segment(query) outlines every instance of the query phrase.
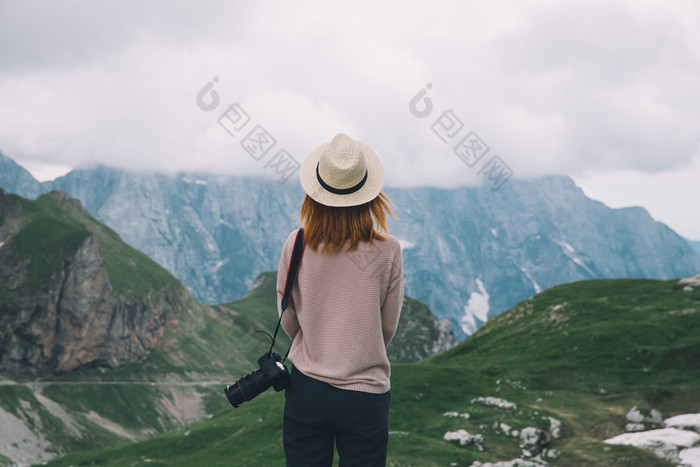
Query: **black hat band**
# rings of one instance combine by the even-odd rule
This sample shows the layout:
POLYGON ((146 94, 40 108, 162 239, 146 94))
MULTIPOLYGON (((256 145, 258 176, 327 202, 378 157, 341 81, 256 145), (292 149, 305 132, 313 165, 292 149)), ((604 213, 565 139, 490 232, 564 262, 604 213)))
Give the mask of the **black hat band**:
POLYGON ((329 185, 324 181, 320 175, 319 170, 319 163, 317 163, 316 172, 317 179, 318 181, 324 189, 334 194, 343 195, 351 194, 360 190, 365 183, 368 177, 368 172, 366 169, 363 179, 359 183, 352 187, 343 189, 335 188, 329 185))

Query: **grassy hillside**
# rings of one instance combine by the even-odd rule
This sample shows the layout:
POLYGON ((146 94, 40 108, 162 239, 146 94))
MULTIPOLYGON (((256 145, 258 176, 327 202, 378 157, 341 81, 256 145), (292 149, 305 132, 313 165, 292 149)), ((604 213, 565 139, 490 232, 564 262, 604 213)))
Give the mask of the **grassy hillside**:
MULTIPOLYGON (((55 384, 44 389, 44 393, 54 400, 77 411, 84 412, 93 411, 124 426, 139 430, 151 430, 151 434, 173 428, 177 421, 167 423, 160 408, 148 406, 153 401, 165 396, 174 404, 179 403, 169 392, 168 381, 173 382, 173 387, 188 383, 197 388, 198 397, 202 397, 206 414, 213 414, 230 406, 223 392, 224 385, 256 369, 258 357, 269 348, 269 338, 255 330, 273 330, 276 323, 276 313, 265 302, 270 300, 265 287, 254 287, 246 297, 228 304, 212 307, 202 305, 190 298, 178 321, 171 329, 167 344, 151 351, 143 361, 107 371, 96 369, 85 369, 57 378, 66 381, 82 381, 81 386, 55 384), (269 313, 260 312, 261 307, 269 313), (111 386, 105 382, 115 382, 111 386)), ((282 330, 278 342, 278 351, 284 352, 289 340, 282 330)), ((268 280, 259 277, 258 285, 274 282, 275 273, 264 273, 268 280)))
MULTIPOLYGON (((91 264, 103 264, 113 296, 117 295, 127 309, 141 309, 145 313, 162 311, 163 335, 160 344, 136 362, 115 368, 89 365, 75 371, 57 373, 48 368, 5 368, 0 379, 0 417, 7 429, 0 440, 0 465, 27 452, 33 455, 112 446, 150 437, 215 413, 229 405, 222 391, 224 384, 254 369, 258 356, 265 351, 267 338, 253 331, 260 324, 248 318, 256 304, 247 305, 256 295, 225 306, 211 307, 200 304, 190 297, 180 282, 147 256, 124 243, 116 233, 97 221, 75 201, 58 192, 43 195, 34 201, 0 191, 0 325, 0 357, 18 341, 29 348, 36 343, 26 342, 12 331, 17 316, 33 317, 39 313, 32 308, 31 301, 49 302, 43 298, 59 288, 68 263, 74 262, 76 252, 90 235, 96 239, 100 250, 91 264)), ((269 329, 277 313, 267 307, 271 315, 260 328, 269 329)), ((75 335, 75 341, 92 337, 75 335)), ((140 315, 132 313, 133 319, 141 319, 140 315)))
MULTIPOLYGON (((254 290, 250 296, 224 306, 208 307, 188 298, 186 308, 180 313, 177 324, 170 327, 167 342, 163 347, 151 350, 144 360, 111 370, 91 368, 65 374, 43 376, 49 383, 29 383, 17 386, 0 386, 0 408, 22 420, 28 420, 41 436, 36 439, 27 439, 28 444, 44 438, 53 445, 52 449, 62 453, 115 446, 138 440, 143 440, 217 413, 230 406, 223 392, 224 385, 255 369, 257 358, 269 347, 268 338, 254 329, 270 329, 274 316, 251 312, 256 295, 254 290), (46 409, 47 400, 58 404, 65 413, 61 415, 46 409)), ((284 397, 276 393, 279 401, 284 397)))
MULTIPOLYGON (((556 458, 544 458, 553 466, 665 466, 672 465, 636 448, 604 445, 602 439, 624 432, 625 415, 632 406, 663 411, 664 416, 700 411, 700 333, 700 287, 672 281, 634 280, 595 280, 562 285, 543 292, 523 302, 487 323, 480 331, 450 351, 418 363, 393 365, 389 465, 468 466, 475 461, 503 461, 522 456, 516 437, 506 432, 530 427, 552 430, 552 418, 562 423, 559 435, 550 442, 556 458), (484 436, 483 450, 442 440, 444 433, 461 429, 484 436), (513 408, 492 407, 474 399, 489 396, 499 397, 517 405, 513 408), (469 418, 444 416, 445 412, 469 413, 469 418)), ((228 408, 205 420, 142 442, 102 451, 77 453, 52 461, 48 465, 284 465, 281 438, 283 397, 271 392, 237 409, 228 408)))

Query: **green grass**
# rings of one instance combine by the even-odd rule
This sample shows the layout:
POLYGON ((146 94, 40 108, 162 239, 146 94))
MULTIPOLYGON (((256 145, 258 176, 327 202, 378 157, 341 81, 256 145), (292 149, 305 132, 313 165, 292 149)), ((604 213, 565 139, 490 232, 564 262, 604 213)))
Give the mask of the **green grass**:
POLYGON ((31 390, 24 386, 0 386, 0 405, 4 410, 18 418, 25 420, 27 428, 33 431, 38 432, 55 446, 59 446, 63 449, 80 451, 97 447, 113 446, 124 442, 120 438, 93 423, 83 419, 82 428, 77 435, 71 433, 62 420, 52 415, 42 403, 38 401, 31 390))
POLYGON ((154 403, 160 396, 160 391, 148 384, 111 384, 107 385, 83 383, 78 385, 52 385, 43 390, 45 395, 65 407, 77 412, 85 413, 94 410, 104 417, 115 422, 126 429, 137 430, 147 427, 153 427, 172 428, 172 426, 163 426, 164 422, 154 403))
MULTIPOLYGON (((255 280, 256 287, 252 288, 250 292, 241 299, 221 305, 233 312, 233 318, 232 325, 244 331, 245 336, 240 344, 244 348, 252 348, 248 355, 256 358, 269 348, 270 340, 266 335, 256 331, 264 331, 273 334, 278 321, 276 282, 278 274, 274 271, 261 273, 255 280)), ((291 344, 291 340, 280 326, 277 337, 275 350, 283 356, 291 344)))
POLYGON ((631 386, 665 386, 700 380, 700 367, 691 363, 700 359, 700 341, 692 329, 700 327, 700 313, 686 310, 700 310, 700 291, 686 292, 676 282, 624 279, 580 282, 555 287, 526 301, 488 322, 481 331, 457 347, 429 361, 438 363, 469 355, 468 366, 488 373, 500 374, 504 372, 512 378, 527 380, 530 385, 558 389, 578 388, 592 392, 618 390, 631 386))
POLYGON ((30 287, 36 287, 43 284, 63 267, 63 259, 73 255, 91 233, 79 224, 69 219, 63 219, 57 216, 50 210, 40 205, 33 206, 31 220, 21 230, 15 238, 15 242, 21 258, 29 258, 29 266, 25 286, 30 287))
MULTIPOLYGON (((670 465, 642 451, 615 447, 607 452, 595 430, 595 423, 604 423, 609 419, 620 430, 625 411, 636 401, 634 395, 627 395, 621 399, 586 399, 575 393, 552 393, 545 402, 527 405, 528 400, 534 401, 539 394, 526 391, 521 394, 510 393, 509 398, 519 404, 518 410, 505 410, 469 403, 470 398, 493 392, 492 383, 475 381, 474 375, 454 375, 448 367, 436 372, 426 368, 415 369, 410 365, 396 365, 393 376, 391 430, 396 433, 390 437, 388 465, 470 465, 476 460, 484 461, 507 460, 520 456, 516 438, 494 431, 491 424, 503 422, 520 429, 526 426, 549 427, 544 416, 553 416, 565 422, 562 438, 554 445, 568 462, 557 461, 555 465, 618 465, 624 457, 630 465, 661 466, 670 465), (482 433, 486 439, 484 453, 473 447, 462 447, 442 440, 443 433, 465 428, 471 433, 482 433), (472 416, 469 420, 442 417, 444 411, 466 411, 472 416), (425 378, 449 377, 455 387, 446 388, 442 380, 426 384, 425 378), (581 420, 578 414, 587 414, 581 420)), ((148 465, 240 465, 283 466, 284 462, 281 439, 281 421, 284 401, 281 394, 269 392, 238 409, 229 408, 220 412, 214 417, 142 442, 103 451, 75 453, 53 461, 49 465, 144 465, 149 458, 148 465)))
MULTIPOLYGON (((182 288, 178 281, 164 269, 145 255, 122 241, 118 234, 96 220, 82 207, 78 201, 64 196, 57 192, 42 195, 34 201, 3 193, 2 200, 8 210, 19 210, 22 214, 23 227, 6 246, 9 250, 16 245, 18 258, 31 260, 24 286, 29 289, 43 285, 62 270, 64 260, 72 256, 90 235, 94 235, 99 244, 104 265, 111 284, 115 291, 127 298, 137 298, 164 291, 176 291, 182 288)), ((0 290, 4 297, 7 293, 7 286, 3 285, 0 290)))
MULTIPOLYGON (((388 466, 470 465, 475 461, 502 461, 521 456, 517 439, 496 428, 503 422, 518 430, 530 426, 548 429, 550 416, 562 422, 561 436, 551 444, 560 454, 550 465, 583 466, 671 466, 647 452, 630 447, 605 445, 602 440, 624 432, 625 414, 634 404, 644 409, 658 408, 666 416, 700 411, 700 370, 696 354, 700 339, 700 288, 687 292, 675 281, 629 280, 600 280, 561 285, 532 297, 487 323, 479 332, 448 352, 414 364, 393 364, 391 423, 388 466), (484 451, 442 440, 444 433, 462 428, 485 436, 484 451), (475 397, 497 396, 517 404, 517 409, 502 409, 471 402, 475 397), (442 416, 447 410, 471 414, 469 419, 442 416)), ((75 453, 53 461, 48 465, 284 465, 281 437, 281 425, 284 397, 271 391, 238 409, 226 408, 212 418, 142 442, 103 451, 75 453)), ((271 291, 229 308, 241 310, 271 291)))

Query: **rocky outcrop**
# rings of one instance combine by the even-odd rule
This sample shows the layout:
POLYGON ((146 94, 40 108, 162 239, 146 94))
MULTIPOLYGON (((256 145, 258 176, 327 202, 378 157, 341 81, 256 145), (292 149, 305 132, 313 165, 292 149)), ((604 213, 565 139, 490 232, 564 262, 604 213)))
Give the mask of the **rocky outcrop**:
POLYGON ((0 211, 3 215, 0 221, 0 295, 0 371, 16 374, 32 369, 65 372, 86 367, 115 367, 141 359, 149 350, 161 344, 166 324, 166 315, 178 305, 171 291, 155 290, 145 297, 129 297, 116 291, 112 286, 104 263, 100 244, 95 234, 63 219, 41 218, 32 203, 0 192, 0 211), (55 245, 44 240, 60 233, 62 240, 55 245), (33 243, 35 230, 45 237, 33 243), (42 222, 42 230, 32 229, 33 222, 42 222))
POLYGON ((420 360, 427 357, 444 351, 456 345, 457 341, 447 320, 440 322, 426 305, 409 297, 405 297, 402 308, 401 315, 396 333, 391 343, 387 349, 387 353, 390 361, 406 363, 420 360))
POLYGON ((157 346, 163 336, 165 322, 163 310, 152 309, 150 305, 139 300, 128 300, 114 292, 110 284, 100 255, 99 246, 94 236, 88 236, 72 257, 64 258, 63 268, 57 273, 51 284, 29 295, 22 295, 4 306, 7 314, 15 314, 9 330, 12 336, 2 355, 0 367, 16 371, 27 366, 64 372, 87 366, 100 366, 115 367, 141 358, 149 349, 157 346))

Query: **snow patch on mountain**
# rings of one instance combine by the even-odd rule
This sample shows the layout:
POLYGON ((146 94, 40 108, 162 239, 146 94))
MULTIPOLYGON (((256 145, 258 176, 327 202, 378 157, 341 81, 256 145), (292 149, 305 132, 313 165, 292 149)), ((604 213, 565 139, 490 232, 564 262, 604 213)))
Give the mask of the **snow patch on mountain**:
POLYGON ((561 240, 554 240, 562 249, 567 256, 575 263, 583 268, 583 269, 594 277, 596 276, 596 273, 589 268, 583 261, 580 257, 576 255, 576 251, 568 242, 561 240))
POLYGON ((536 293, 538 293, 542 291, 542 289, 530 273, 525 269, 521 267, 520 268, 520 269, 528 278, 532 283, 536 293))
POLYGON ((557 241, 558 244, 568 253, 573 253, 576 251, 575 250, 570 244, 565 241, 557 241))
POLYGON ((215 263, 213 269, 214 272, 218 271, 221 267, 228 263, 228 259, 224 260, 220 260, 215 263))
POLYGON ((464 307, 465 313, 461 320, 461 326, 464 333, 469 335, 475 332, 488 318, 488 313, 490 308, 489 301, 490 297, 481 279, 477 279, 476 281, 479 292, 472 292, 466 306, 464 307))
POLYGON ((183 177, 182 180, 184 182, 190 184, 202 185, 205 186, 209 183, 205 180, 197 179, 192 179, 187 177, 183 177))

